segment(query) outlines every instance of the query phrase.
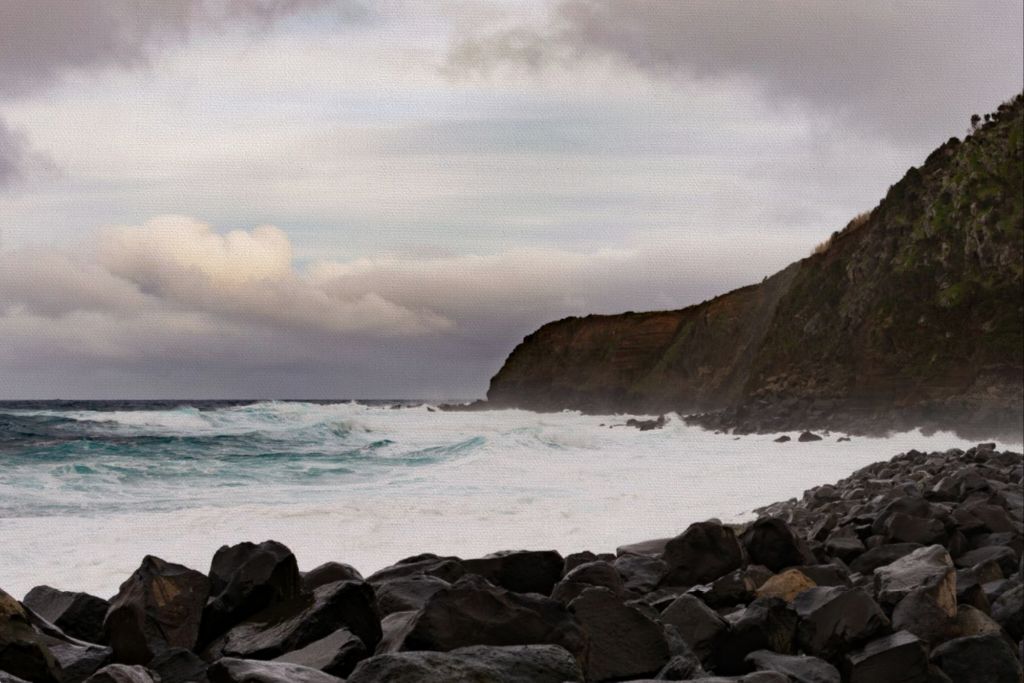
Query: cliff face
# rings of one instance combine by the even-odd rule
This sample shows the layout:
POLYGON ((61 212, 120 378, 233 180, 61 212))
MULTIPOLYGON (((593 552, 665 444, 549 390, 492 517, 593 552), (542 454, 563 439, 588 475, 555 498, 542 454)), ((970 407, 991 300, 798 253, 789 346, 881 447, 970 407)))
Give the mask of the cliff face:
POLYGON ((902 178, 871 213, 857 218, 813 254, 762 282, 682 310, 566 319, 548 324, 523 340, 491 382, 488 403, 544 410, 575 408, 591 411, 722 411, 721 423, 752 430, 812 426, 859 428, 858 420, 878 427, 950 420, 1020 429, 1024 348, 1024 189, 1024 98, 1019 95, 964 141, 950 140, 902 178))

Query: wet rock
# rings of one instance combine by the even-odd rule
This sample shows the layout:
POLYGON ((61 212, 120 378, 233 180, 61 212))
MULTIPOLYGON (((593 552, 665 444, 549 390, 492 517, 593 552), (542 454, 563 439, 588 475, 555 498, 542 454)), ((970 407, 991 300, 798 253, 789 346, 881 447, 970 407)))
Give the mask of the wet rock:
POLYGON ((799 644, 808 653, 831 659, 851 650, 872 638, 888 631, 889 621, 880 607, 867 593, 861 590, 842 587, 816 587, 801 593, 793 602, 793 607, 800 620, 797 631, 799 644))
POLYGON ((667 542, 662 558, 669 569, 661 584, 691 586, 697 584, 708 583, 729 572, 741 567, 743 563, 742 550, 733 530, 715 521, 709 521, 692 524, 686 531, 667 542))
POLYGON ((1017 555, 1011 548, 1004 546, 985 546, 961 554, 955 561, 956 567, 969 568, 986 563, 993 562, 999 567, 1003 576, 1009 576, 1017 571, 1019 564, 1019 559, 1017 555))
POLYGON ((456 557, 441 557, 428 553, 406 558, 396 564, 378 571, 367 578, 367 582, 374 585, 392 579, 419 574, 424 574, 437 577, 450 583, 455 581, 466 573, 461 560, 456 557))
POLYGON ((798 438, 798 442, 806 442, 821 441, 822 437, 812 432, 805 431, 800 434, 798 438))
POLYGON ((35 630, 31 625, 29 615, 20 603, 0 589, 0 670, 35 683, 56 683, 61 680, 60 667, 48 648, 52 641, 35 630))
POLYGON ((71 637, 93 643, 104 643, 103 622, 110 605, 108 601, 86 593, 62 591, 48 586, 37 586, 27 593, 22 603, 71 637))
POLYGON ((649 555, 650 556, 659 557, 664 553, 665 547, 672 538, 664 538, 652 539, 635 543, 623 545, 616 548, 616 556, 627 554, 649 555))
POLYGON ((301 584, 303 592, 311 592, 321 586, 340 581, 361 581, 365 578, 352 566, 344 563, 332 562, 326 562, 307 572, 301 574, 301 584))
POLYGON ((742 542, 751 562, 762 565, 774 572, 793 566, 814 563, 814 558, 807 548, 805 542, 797 536, 784 520, 772 517, 762 517, 753 523, 742 535, 742 542))
POLYGON ((956 597, 955 574, 952 560, 946 550, 940 544, 921 548, 887 565, 877 568, 874 573, 875 585, 879 601, 885 604, 894 605, 912 592, 920 590, 933 591, 935 600, 947 614, 955 614, 956 597))
POLYGON ((538 593, 545 596, 550 594, 554 586, 561 577, 564 560, 560 554, 554 551, 504 551, 476 559, 464 560, 462 564, 466 572, 481 576, 497 586, 519 593, 538 593))
POLYGON ((783 674, 791 681, 795 683, 841 683, 840 672, 831 664, 819 658, 800 655, 783 655, 767 650, 758 650, 747 655, 746 661, 759 671, 771 671, 783 674))
POLYGON ((778 443, 783 443, 791 441, 791 437, 787 435, 782 435, 773 440, 778 443))
POLYGON ((375 589, 378 604, 382 615, 386 615, 396 612, 420 609, 429 597, 438 591, 451 586, 448 582, 433 576, 422 574, 396 578, 376 584, 375 589))
POLYGON ((162 683, 158 677, 153 675, 152 671, 140 665, 111 664, 101 669, 87 679, 85 683, 162 683))
POLYGON ((206 674, 208 664, 191 651, 180 648, 174 648, 163 652, 155 657, 148 667, 160 677, 160 683, 209 683, 206 674))
POLYGON ((562 603, 534 594, 520 594, 496 587, 479 577, 467 576, 429 598, 422 609, 409 618, 401 632, 396 634, 389 646, 392 651, 434 650, 447 651, 474 645, 513 645, 546 644, 560 645, 582 661, 586 657, 587 639, 577 620, 562 603))
POLYGON ((641 431, 649 431, 663 428, 667 422, 665 415, 660 415, 659 418, 643 420, 633 418, 627 419, 625 425, 628 427, 634 427, 641 431))
POLYGON ((738 569, 717 579, 709 585, 696 586, 691 589, 691 593, 700 597, 706 603, 715 609, 749 603, 754 598, 755 582, 743 569, 738 569))
POLYGON ((348 676, 359 662, 366 658, 370 654, 362 641, 348 629, 342 628, 301 648, 277 657, 273 661, 300 665, 316 669, 341 678, 348 676))
POLYGON ((61 671, 62 681, 69 683, 76 681, 82 681, 103 667, 111 663, 112 653, 111 648, 79 641, 63 640, 64 636, 58 632, 55 638, 49 642, 48 647, 50 652, 56 660, 61 671))
POLYGON ((418 614, 418 610, 413 611, 395 612, 384 617, 381 623, 382 637, 375 649, 375 654, 397 651, 400 647, 400 642, 407 630, 411 628, 412 622, 418 614))
POLYGON ((931 683, 926 645, 914 635, 904 631, 900 631, 871 641, 859 649, 847 655, 845 662, 845 678, 850 683, 931 683))
POLYGON ((342 679, 311 668, 289 663, 259 661, 225 657, 212 664, 207 672, 210 683, 344 683, 342 679))
POLYGON ((587 680, 598 681, 617 680, 654 674, 666 664, 669 658, 669 650, 662 626, 632 607, 623 604, 620 597, 606 587, 592 587, 583 591, 580 596, 570 603, 569 608, 582 627, 589 641, 589 651, 584 672, 587 680))
POLYGON ((476 683, 562 683, 583 681, 583 675, 575 658, 563 648, 552 645, 497 646, 475 646, 456 649, 449 652, 416 651, 378 655, 362 662, 348 679, 346 683, 453 683, 457 681, 472 681, 476 683))
POLYGON ((1024 677, 1020 662, 1012 646, 1001 636, 994 634, 987 634, 953 639, 935 648, 931 656, 931 661, 956 683, 1019 683, 1024 677))
POLYGON ((746 608, 728 616, 730 628, 716 639, 714 646, 715 671, 727 674, 742 674, 746 667, 743 659, 750 653, 759 650, 766 649, 783 654, 793 653, 797 619, 797 615, 786 603, 778 599, 758 599, 746 608))
POLYGON ((866 549, 864 544, 854 529, 847 527, 840 527, 828 535, 825 541, 825 547, 826 553, 830 556, 839 558, 845 561, 849 561, 864 553, 866 549))
POLYGON ((210 598, 203 612, 200 642, 207 642, 241 621, 273 605, 288 601, 301 593, 302 581, 294 554, 284 545, 273 540, 257 544, 246 542, 231 546, 223 546, 215 553, 210 570, 210 598))
POLYGON ((243 659, 271 659, 300 648, 327 636, 341 628, 347 628, 362 640, 368 650, 372 650, 381 638, 381 624, 373 590, 366 582, 347 581, 328 584, 316 589, 313 594, 301 596, 262 611, 233 628, 213 642, 207 649, 207 658, 214 659, 219 656, 243 659))
POLYGON ((156 655, 170 648, 178 647, 192 649, 197 643, 203 609, 209 592, 209 580, 200 572, 147 555, 135 573, 122 584, 118 593, 111 601, 104 625, 107 640, 113 649, 115 660, 127 664, 146 664, 156 655))
POLYGON ((552 598, 566 605, 581 594, 586 588, 594 586, 601 586, 609 589, 618 596, 622 596, 625 591, 624 585, 620 574, 610 563, 598 561, 585 564, 579 566, 564 576, 554 588, 551 594, 552 598))
POLYGON ((620 575, 625 589, 636 593, 643 594, 653 591, 664 580, 668 570, 668 566, 663 560, 650 556, 627 553, 616 558, 613 562, 613 566, 620 575))
POLYGON ((773 576, 757 589, 756 596, 762 598, 779 598, 788 603, 792 602, 798 594, 817 585, 814 581, 798 569, 787 569, 781 573, 773 576))
POLYGON ((889 564, 924 546, 917 543, 894 543, 880 545, 869 549, 850 563, 850 570, 862 574, 871 574, 875 569, 889 564))
POLYGON ((1024 639, 1024 585, 1018 583, 1017 585, 1004 592, 992 602, 991 616, 998 623, 1016 640, 1024 639))
POLYGON ((677 598, 661 613, 663 623, 674 626, 687 644, 703 662, 710 661, 714 643, 718 637, 728 629, 728 624, 720 615, 695 596, 687 594, 677 598))

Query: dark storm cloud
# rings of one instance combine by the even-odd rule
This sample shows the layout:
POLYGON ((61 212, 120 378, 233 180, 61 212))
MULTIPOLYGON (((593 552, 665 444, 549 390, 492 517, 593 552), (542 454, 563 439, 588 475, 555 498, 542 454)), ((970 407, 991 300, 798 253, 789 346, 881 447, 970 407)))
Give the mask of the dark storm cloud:
POLYGON ((586 61, 610 58, 646 74, 679 81, 738 78, 752 80, 768 98, 783 103, 800 102, 874 132, 901 137, 937 139, 947 135, 952 121, 961 126, 973 111, 986 111, 1020 90, 1022 82, 1022 4, 1016 0, 933 2, 820 2, 816 0, 768 0, 756 3, 715 0, 684 2, 645 0, 562 0, 553 6, 545 22, 517 23, 468 30, 452 49, 448 68, 457 74, 487 73, 504 64, 518 64, 532 70, 570 68, 586 61))

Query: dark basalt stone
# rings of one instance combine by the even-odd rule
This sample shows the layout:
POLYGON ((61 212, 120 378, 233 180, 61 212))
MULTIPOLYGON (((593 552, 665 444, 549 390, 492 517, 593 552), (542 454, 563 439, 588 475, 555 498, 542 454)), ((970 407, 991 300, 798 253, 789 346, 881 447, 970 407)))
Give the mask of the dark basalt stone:
POLYGON ((880 545, 869 549, 850 563, 850 571, 864 574, 871 574, 876 568, 887 565, 924 546, 918 543, 893 543, 880 545))
POLYGON ((392 580, 381 582, 374 586, 381 614, 385 616, 391 613, 419 609, 429 597, 438 591, 451 586, 448 582, 433 576, 423 574, 396 578, 392 580))
POLYGON ((421 574, 433 576, 452 583, 458 579, 466 573, 461 559, 454 557, 441 557, 429 553, 410 557, 402 560, 396 564, 377 571, 365 580, 373 585, 397 578, 421 574))
POLYGON ((673 539, 671 537, 654 539, 618 546, 616 549, 616 556, 627 554, 650 555, 648 556, 660 557, 664 552, 666 544, 673 539))
POLYGON ((812 432, 805 431, 800 434, 798 438, 798 442, 806 442, 821 441, 822 437, 812 432))
POLYGON ((677 597, 662 613, 661 618, 663 623, 674 626, 687 644, 704 663, 710 660, 715 642, 721 634, 727 631, 729 627, 727 621, 697 597, 688 594, 677 597))
POLYGON ((773 440, 778 443, 783 443, 791 441, 791 437, 787 435, 782 435, 773 440))
POLYGON ((583 551, 574 553, 565 556, 562 573, 563 577, 578 566, 596 561, 600 558, 594 553, 589 551, 583 551))
POLYGON ((800 566, 795 568, 810 579, 819 586, 851 586, 850 573, 847 569, 836 564, 817 564, 800 566))
POLYGON ((360 638, 369 650, 375 648, 382 635, 380 620, 373 589, 367 582, 345 581, 321 586, 311 595, 305 595, 266 609, 234 627, 211 644, 206 651, 208 658, 215 659, 219 656, 243 659, 272 659, 321 639, 344 627, 360 638))
POLYGON ((991 615, 994 620, 1002 626, 1013 639, 1020 640, 1024 637, 1024 584, 1019 583, 1004 592, 992 602, 991 615))
POLYGON ((210 666, 208 673, 210 683, 345 683, 342 679, 311 668, 289 663, 249 660, 225 657, 210 666))
POLYGON ((864 553, 866 549, 864 544, 853 528, 849 527, 840 527, 828 535, 825 541, 825 549, 827 554, 832 557, 837 557, 845 561, 849 561, 864 553))
POLYGON ((236 624, 264 609, 291 599, 300 594, 302 581, 294 554, 284 545, 274 541, 266 541, 258 545, 248 542, 222 547, 215 553, 210 570, 210 598, 203 612, 200 641, 206 643, 236 624))
POLYGON ((462 561, 465 572, 481 576, 497 586, 519 593, 538 593, 545 596, 550 594, 554 586, 561 578, 564 558, 557 551, 503 551, 481 558, 462 561))
POLYGON ((62 591, 48 586, 37 586, 29 591, 22 603, 71 637, 93 643, 104 643, 103 622, 109 607, 108 601, 86 593, 62 591))
POLYGON ((196 646, 202 613, 209 591, 209 580, 200 572, 147 555, 141 565, 130 578, 122 584, 118 593, 112 600, 104 624, 107 640, 113 649, 115 661, 127 664, 146 664, 164 650, 176 647, 190 649, 196 646))
POLYGON ((880 607, 864 590, 842 587, 815 587, 799 594, 793 602, 793 608, 800 619, 797 631, 799 644, 808 653, 832 659, 846 653, 875 636, 887 632, 891 624, 880 607))
POLYGON ((953 632, 956 614, 954 601, 952 614, 943 607, 936 598, 934 591, 927 589, 921 589, 910 593, 895 606, 892 616, 892 624, 894 629, 912 633, 933 646, 946 640, 953 632))
POLYGON ((174 648, 157 655, 147 666, 160 677, 160 683, 209 683, 206 674, 208 663, 203 660, 191 651, 180 648, 174 648))
POLYGON ((907 555, 887 565, 877 568, 874 573, 874 580, 879 603, 894 605, 912 592, 918 590, 933 590, 947 612, 955 611, 955 573, 952 560, 945 548, 938 544, 918 549, 907 555), (948 608, 952 602, 952 611, 948 608))
POLYGON ((931 655, 931 661, 956 683, 1019 683, 1024 677, 1020 660, 1011 645, 1001 635, 990 634, 953 639, 935 648, 931 655))
POLYGON ((801 655, 783 655, 767 650, 758 650, 747 655, 746 661, 760 671, 773 671, 787 676, 789 681, 796 683, 841 683, 840 673, 833 665, 819 658, 801 655))
POLYGON ((84 683, 163 683, 150 669, 139 665, 112 664, 101 669, 88 678, 84 683))
POLYGON ((608 562, 598 561, 581 565, 577 567, 563 577, 553 589, 551 595, 552 599, 567 604, 577 597, 588 587, 599 586, 610 589, 614 594, 621 597, 626 591, 621 577, 617 570, 608 562))
POLYGON ((324 585, 341 581, 363 581, 364 579, 360 572, 349 564, 336 562, 326 562, 305 573, 301 573, 301 584, 303 592, 310 592, 324 585))
POLYGON ((625 590, 641 594, 653 592, 663 580, 668 572, 668 565, 661 559, 652 556, 627 553, 616 558, 611 564, 621 576, 625 590))
POLYGON ((743 553, 735 534, 732 529, 714 521, 707 521, 692 524, 683 533, 667 542, 662 558, 668 567, 668 574, 661 580, 661 585, 676 585, 691 586, 697 584, 708 583, 729 572, 739 568, 743 565, 743 553))
POLYGON ((847 655, 845 662, 845 678, 850 683, 882 683, 888 681, 903 683, 931 683, 930 668, 925 644, 914 635, 904 631, 900 631, 871 641, 859 649, 847 655))
POLYGON ((997 564, 1004 576, 1009 576, 1018 570, 1019 562, 1018 555, 1010 548, 1005 546, 986 546, 962 553, 955 560, 955 566, 962 568, 968 568, 990 562, 997 564))
POLYGON ((583 629, 590 644, 585 666, 585 676, 588 681, 606 681, 640 677, 654 674, 666 664, 670 656, 668 644, 662 626, 638 610, 624 604, 619 596, 609 589, 602 587, 586 588, 568 607, 583 629))
POLYGON ((804 541, 797 536, 789 525, 782 519, 771 517, 762 517, 753 523, 742 535, 742 543, 752 563, 763 565, 772 571, 777 572, 787 567, 814 563, 814 558, 808 550, 804 541))
POLYGON ((301 665, 322 671, 329 674, 343 678, 349 675, 358 663, 369 656, 369 653, 361 640, 347 629, 343 628, 301 648, 277 657, 274 661, 301 665))
POLYGON ((348 679, 346 683, 453 683, 460 681, 479 683, 578 683, 584 680, 579 665, 573 656, 563 648, 553 645, 526 645, 522 646, 475 646, 456 649, 449 652, 416 651, 378 655, 362 662, 348 679))
POLYGON ((715 640, 713 656, 717 673, 740 674, 750 667, 745 662, 746 655, 758 650, 766 649, 783 654, 793 654, 798 617, 783 600, 772 598, 759 598, 747 607, 726 617, 731 627, 715 640))

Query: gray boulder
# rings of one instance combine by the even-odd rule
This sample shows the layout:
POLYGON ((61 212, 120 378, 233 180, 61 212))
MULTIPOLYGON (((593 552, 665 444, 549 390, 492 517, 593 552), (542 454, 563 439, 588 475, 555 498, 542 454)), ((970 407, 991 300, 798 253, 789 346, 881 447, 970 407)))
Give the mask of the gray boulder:
POLYGON ((361 663, 347 680, 347 683, 453 683, 460 681, 479 683, 555 683, 580 682, 585 679, 576 660, 566 649, 553 645, 479 646, 460 648, 447 652, 416 651, 377 655, 361 663))

